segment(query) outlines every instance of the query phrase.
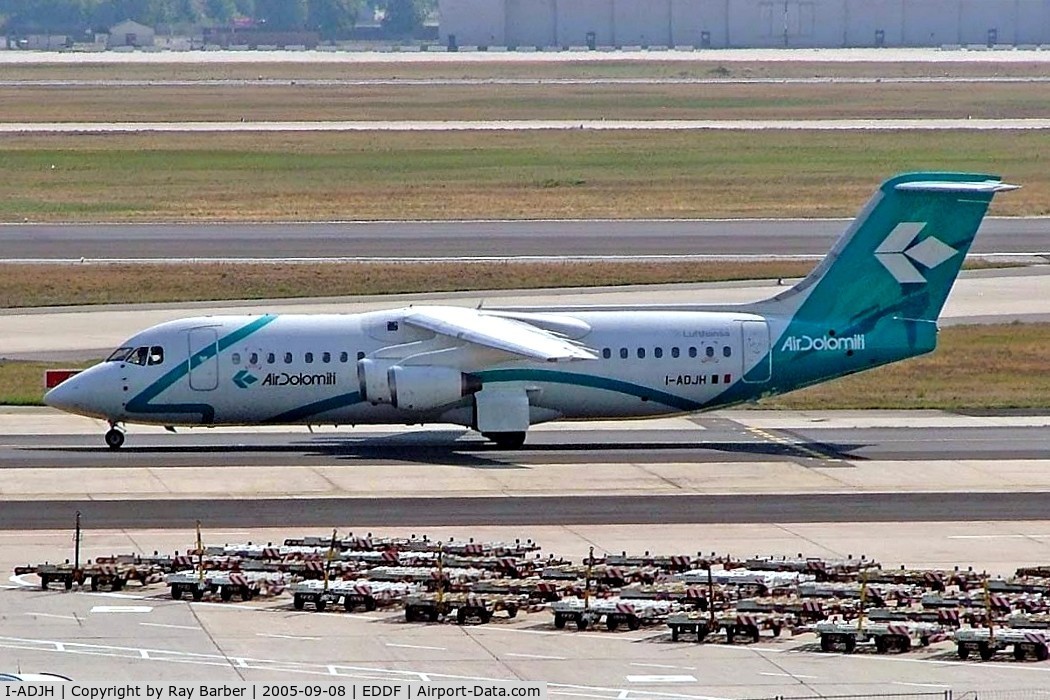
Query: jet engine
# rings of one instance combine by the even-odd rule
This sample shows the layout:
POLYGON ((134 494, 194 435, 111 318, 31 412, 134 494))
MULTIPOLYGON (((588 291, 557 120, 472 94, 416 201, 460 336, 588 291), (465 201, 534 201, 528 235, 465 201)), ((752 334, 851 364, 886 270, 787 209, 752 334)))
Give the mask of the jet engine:
POLYGON ((388 382, 388 369, 394 363, 390 361, 377 361, 365 357, 358 362, 357 369, 361 398, 375 405, 393 402, 388 382))
POLYGON ((463 397, 471 395, 481 390, 482 384, 477 376, 447 367, 425 366, 403 366, 395 365, 388 368, 387 377, 392 406, 407 410, 421 411, 435 408, 453 403, 463 397))

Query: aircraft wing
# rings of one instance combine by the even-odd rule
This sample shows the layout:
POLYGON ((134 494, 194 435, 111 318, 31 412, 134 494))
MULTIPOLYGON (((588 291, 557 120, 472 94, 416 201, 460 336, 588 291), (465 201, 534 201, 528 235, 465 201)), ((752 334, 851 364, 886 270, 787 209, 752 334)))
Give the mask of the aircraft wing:
POLYGON ((538 361, 553 362, 597 359, 597 355, 590 349, 553 333, 517 320, 490 315, 474 309, 454 307, 417 307, 409 310, 403 318, 403 322, 449 337, 538 361))

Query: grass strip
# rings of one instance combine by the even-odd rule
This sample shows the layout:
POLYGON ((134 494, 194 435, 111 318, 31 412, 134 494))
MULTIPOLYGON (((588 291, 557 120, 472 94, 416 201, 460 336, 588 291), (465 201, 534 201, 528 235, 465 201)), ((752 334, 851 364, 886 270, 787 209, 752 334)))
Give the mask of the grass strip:
POLYGON ((703 282, 803 276, 815 265, 807 261, 733 262, 594 262, 535 263, 521 262, 435 263, 403 263, 235 264, 211 263, 189 264, 0 264, 0 308, 78 305, 366 295, 452 291, 607 286, 688 282, 703 282))
POLYGON ((17 361, 0 358, 0 405, 31 406, 43 405, 42 398, 45 392, 43 379, 45 370, 58 368, 81 369, 95 364, 98 360, 78 362, 59 361, 55 362, 27 361, 17 361))
MULTIPOLYGON (((803 410, 872 409, 1013 410, 1050 408, 1050 375, 1045 370, 1045 349, 1050 342, 1050 324, 1003 324, 999 325, 959 326, 941 329, 938 349, 931 354, 759 402, 761 407, 803 410)), ((0 404, 37 405, 43 396, 42 377, 45 368, 86 366, 91 364, 0 361, 0 404)))
POLYGON ((569 132, 345 133, 62 135, 5 137, 0 148, 0 221, 208 221, 529 218, 797 217, 854 215, 883 178, 908 169, 937 169, 999 172, 1026 187, 994 202, 993 215, 1042 215, 1050 213, 1050 171, 1043 160, 1050 138, 1045 132, 766 132, 569 132))
POLYGON ((865 78, 918 77, 1045 77, 1047 68, 1044 62, 997 62, 993 61, 939 62, 725 61, 704 58, 660 61, 612 60, 547 61, 541 60, 483 61, 476 54, 469 60, 450 60, 391 62, 344 61, 254 62, 91 63, 88 59, 74 63, 7 64, 2 67, 5 80, 92 80, 115 79, 133 80, 268 79, 408 79, 559 78, 577 79, 600 78, 629 78, 752 79, 861 77, 865 78))
POLYGON ((802 119, 873 118, 1042 118, 1050 101, 1050 83, 984 83, 979 90, 960 89, 957 83, 800 84, 588 85, 380 85, 376 86, 256 85, 219 86, 81 87, 0 87, 3 122, 76 121, 201 121, 376 120, 626 119, 802 119))

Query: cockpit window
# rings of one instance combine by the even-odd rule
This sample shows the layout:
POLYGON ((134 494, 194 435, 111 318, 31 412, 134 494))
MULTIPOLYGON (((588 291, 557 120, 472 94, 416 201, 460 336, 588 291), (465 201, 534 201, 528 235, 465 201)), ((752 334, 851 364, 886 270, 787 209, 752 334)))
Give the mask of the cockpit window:
POLYGON ((141 365, 145 366, 147 364, 149 356, 149 348, 145 346, 142 346, 131 352, 126 359, 127 363, 141 365))
POLYGON ((162 346, 152 346, 149 351, 148 365, 159 365, 163 363, 164 357, 164 352, 162 346))
POLYGON ((124 361, 133 350, 131 347, 120 347, 111 354, 106 360, 108 362, 117 362, 124 361))

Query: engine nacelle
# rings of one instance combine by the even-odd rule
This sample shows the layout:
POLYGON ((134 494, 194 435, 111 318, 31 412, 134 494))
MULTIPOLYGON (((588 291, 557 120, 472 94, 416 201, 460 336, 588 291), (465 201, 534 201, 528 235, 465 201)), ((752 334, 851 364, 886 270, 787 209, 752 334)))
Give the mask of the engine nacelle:
POLYGON ((461 398, 475 393, 481 390, 483 384, 477 376, 465 373, 453 368, 429 366, 402 366, 396 365, 389 368, 387 375, 387 381, 390 391, 392 405, 397 408, 418 411, 431 409, 453 403, 461 398))
POLYGON ((357 370, 361 396, 362 400, 370 402, 374 405, 392 403, 392 395, 388 380, 388 370, 392 361, 378 361, 367 358, 358 361, 357 370))

